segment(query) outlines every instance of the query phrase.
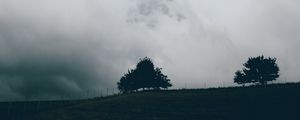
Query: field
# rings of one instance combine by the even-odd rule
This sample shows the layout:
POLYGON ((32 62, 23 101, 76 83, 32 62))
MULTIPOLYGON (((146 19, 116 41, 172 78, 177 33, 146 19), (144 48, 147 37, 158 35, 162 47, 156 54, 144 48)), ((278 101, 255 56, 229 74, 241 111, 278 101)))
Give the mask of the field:
POLYGON ((224 88, 198 89, 177 90, 155 91, 148 91, 128 94, 124 94, 101 98, 97 98, 88 100, 60 101, 46 101, 18 102, 4 102, 0 103, 1 120, 17 120, 21 119, 36 120, 234 120, 266 120, 296 120, 300 120, 300 83, 295 83, 291 84, 277 84, 265 86, 236 87, 224 88))

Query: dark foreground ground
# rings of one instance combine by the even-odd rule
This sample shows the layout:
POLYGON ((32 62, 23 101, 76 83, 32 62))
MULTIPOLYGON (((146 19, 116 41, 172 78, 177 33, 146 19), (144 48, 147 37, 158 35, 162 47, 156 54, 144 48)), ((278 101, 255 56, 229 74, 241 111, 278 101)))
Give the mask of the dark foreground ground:
POLYGON ((2 116, 0 119, 7 120, 27 119, 40 120, 300 120, 300 84, 283 84, 279 85, 275 85, 238 88, 221 88, 209 89, 187 90, 157 91, 126 94, 92 100, 72 101, 59 101, 35 102, 27 103, 24 109, 24 104, 22 102, 16 103, 0 103, 0 108, 2 116), (11 108, 7 109, 8 104, 10 104, 11 108))

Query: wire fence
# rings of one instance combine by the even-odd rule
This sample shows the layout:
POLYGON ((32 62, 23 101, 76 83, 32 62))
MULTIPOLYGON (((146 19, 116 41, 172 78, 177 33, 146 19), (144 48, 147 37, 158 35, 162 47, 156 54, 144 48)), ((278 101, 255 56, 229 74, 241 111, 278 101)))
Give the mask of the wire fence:
MULTIPOLYGON (((93 100, 97 100, 111 96, 114 96, 122 94, 121 93, 118 89, 114 88, 107 88, 105 89, 101 89, 87 90, 79 94, 67 95, 62 96, 58 97, 45 97, 47 96, 41 97, 36 95, 36 96, 29 97, 25 99, 17 98, 1 98, 0 105, 0 113, 1 119, 8 120, 18 120, 26 118, 26 116, 29 116, 41 112, 72 105, 86 103, 84 102, 89 102, 93 100)), ((189 87, 189 84, 185 84, 184 87, 173 88, 171 89, 166 89, 168 90, 197 89, 218 88, 234 87, 238 87, 231 84, 226 83, 221 81, 220 84, 222 85, 214 86, 213 86, 205 84, 204 83, 202 87, 198 88, 189 87)), ((281 86, 277 83, 272 85, 274 86, 272 87, 284 87, 286 86, 281 86)))
POLYGON ((15 102, 26 101, 51 101, 68 100, 78 100, 93 99, 99 97, 105 97, 120 94, 120 92, 118 89, 114 88, 107 88, 103 89, 91 89, 80 92, 61 95, 48 95, 42 94, 44 95, 38 94, 25 97, 12 97, 0 98, 0 102, 6 102, 11 101, 15 102))
MULTIPOLYGON (((79 93, 70 94, 57 96, 37 95, 33 95, 29 97, 23 98, 0 98, 0 117, 6 120, 21 120, 27 117, 37 113, 63 107, 77 104, 81 104, 86 102, 90 102, 92 100, 96 100, 107 97, 112 96, 120 95, 122 93, 116 88, 107 88, 103 89, 91 89, 83 91, 79 93)), ((194 88, 188 86, 188 84, 185 84, 184 87, 173 88, 171 89, 165 89, 168 90, 175 90, 188 89, 192 89, 194 88)), ((205 88, 208 86, 204 85, 206 86, 204 86, 200 88, 205 88)))
MULTIPOLYGON (((91 89, 85 90, 81 92, 77 93, 73 93, 61 95, 50 95, 38 94, 25 97, 6 97, 0 98, 0 103, 3 102, 20 102, 29 101, 27 102, 34 101, 55 101, 74 100, 83 100, 99 98, 116 95, 121 94, 121 92, 116 88, 104 88, 100 89, 91 89)), ((191 89, 198 89, 217 88, 236 87, 241 85, 239 85, 229 82, 223 81, 216 81, 215 83, 209 82, 205 82, 197 84, 193 83, 185 83, 181 86, 176 86, 165 90, 172 90, 191 89)), ((271 84, 278 84, 278 82, 274 82, 272 81, 268 83, 271 84)), ((287 82, 283 82, 281 83, 285 83, 287 82)))
MULTIPOLYGON (((116 88, 103 88, 101 89, 90 89, 77 93, 72 93, 61 95, 53 95, 37 94, 25 97, 12 97, 0 98, 0 102, 16 102, 23 101, 21 102, 28 101, 54 101, 73 100, 83 100, 99 98, 104 97, 121 94, 121 92, 116 88)), ((205 82, 200 84, 190 83, 185 83, 181 86, 176 86, 169 89, 166 90, 172 90, 191 89, 198 89, 217 88, 231 87, 235 87, 238 86, 231 83, 223 81, 217 81, 216 83, 208 82, 210 83, 205 82)))
POLYGON ((119 95, 120 91, 115 88, 107 88, 105 89, 101 89, 87 90, 80 93, 67 95, 55 96, 45 96, 33 95, 24 99, 25 98, 0 98, 0 119, 7 120, 21 120, 26 118, 27 117, 38 113, 41 112, 72 105, 86 103, 84 102, 89 102, 92 100, 96 100, 107 97, 112 96, 119 95))

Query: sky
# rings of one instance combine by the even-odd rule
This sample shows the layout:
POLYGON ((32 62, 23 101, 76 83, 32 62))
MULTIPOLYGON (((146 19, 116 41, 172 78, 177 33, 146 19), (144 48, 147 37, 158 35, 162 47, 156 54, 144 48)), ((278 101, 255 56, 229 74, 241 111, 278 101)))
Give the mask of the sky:
POLYGON ((116 88, 116 84, 124 73, 129 69, 134 68, 139 59, 147 56, 151 58, 157 67, 161 67, 164 73, 170 78, 174 88, 197 88, 223 86, 234 86, 233 79, 235 70, 242 69, 242 65, 249 57, 263 55, 277 58, 277 63, 280 69, 280 77, 275 81, 280 82, 300 82, 300 56, 299 52, 300 38, 300 2, 296 0, 228 0, 224 1, 216 0, 25 0, 0 0, 0 96, 3 100, 12 99, 28 99, 33 97, 48 98, 57 98, 63 96, 80 95, 89 91, 116 88))

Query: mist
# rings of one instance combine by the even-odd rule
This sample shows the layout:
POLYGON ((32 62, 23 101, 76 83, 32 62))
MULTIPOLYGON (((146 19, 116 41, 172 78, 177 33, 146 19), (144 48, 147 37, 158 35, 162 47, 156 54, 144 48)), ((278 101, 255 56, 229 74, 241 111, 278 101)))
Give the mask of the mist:
POLYGON ((112 88, 116 88, 116 83, 127 70, 134 67, 139 59, 147 56, 151 58, 158 67, 162 67, 164 72, 171 80, 175 88, 197 88, 235 85, 233 81, 234 72, 242 67, 243 63, 251 56, 265 55, 277 58, 281 76, 276 82, 298 82, 300 75, 300 55, 297 54, 300 35, 300 16, 299 12, 300 2, 293 0, 280 1, 268 0, 259 1, 247 0, 240 1, 236 0, 224 1, 208 0, 124 0, 120 1, 114 0, 109 1, 99 0, 86 1, 82 0, 29 0, 25 1, 13 0, 0 0, 0 98, 26 99, 33 96, 52 97, 59 97, 65 95, 77 95, 89 90, 112 88))

